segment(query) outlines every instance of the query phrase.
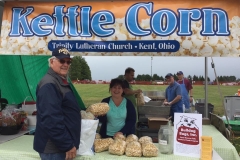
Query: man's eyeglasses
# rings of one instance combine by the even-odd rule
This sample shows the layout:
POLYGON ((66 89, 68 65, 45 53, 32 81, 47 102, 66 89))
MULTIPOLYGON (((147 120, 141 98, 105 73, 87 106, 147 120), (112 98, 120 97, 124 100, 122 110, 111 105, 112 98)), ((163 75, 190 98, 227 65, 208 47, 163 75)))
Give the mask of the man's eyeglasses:
POLYGON ((71 60, 58 59, 57 60, 62 64, 68 63, 66 64, 70 65, 71 64, 71 60))
POLYGON ((171 79, 171 78, 172 77, 168 77, 164 79, 167 81, 171 79))

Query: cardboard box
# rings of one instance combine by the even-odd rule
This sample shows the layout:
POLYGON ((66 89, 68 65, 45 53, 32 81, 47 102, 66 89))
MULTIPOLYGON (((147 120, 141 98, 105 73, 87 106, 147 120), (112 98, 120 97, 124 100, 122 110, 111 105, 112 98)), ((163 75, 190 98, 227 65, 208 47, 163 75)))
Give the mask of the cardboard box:
POLYGON ((211 123, 209 118, 202 118, 202 125, 210 125, 211 123))
POLYGON ((148 117, 148 125, 149 129, 154 129, 159 130, 161 125, 167 125, 167 124, 169 120, 165 118, 159 117, 148 117))

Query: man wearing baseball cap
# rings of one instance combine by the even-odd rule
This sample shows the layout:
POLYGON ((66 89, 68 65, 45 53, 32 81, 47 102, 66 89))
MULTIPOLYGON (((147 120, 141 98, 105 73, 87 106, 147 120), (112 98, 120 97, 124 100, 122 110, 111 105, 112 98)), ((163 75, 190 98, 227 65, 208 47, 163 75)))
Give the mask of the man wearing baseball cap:
POLYGON ((185 107, 185 113, 190 113, 191 111, 190 106, 190 102, 192 102, 192 88, 193 88, 191 83, 190 82, 186 77, 185 79, 182 71, 178 71, 177 74, 178 79, 178 83, 180 84, 182 92, 182 97, 183 103, 185 107))
POLYGON ((72 90, 67 80, 67 76, 69 68, 71 63, 71 59, 69 51, 63 47, 59 47, 52 51, 52 57, 48 58, 49 65, 49 69, 45 76, 42 78, 37 87, 36 95, 37 117, 36 130, 34 138, 34 148, 39 154, 42 160, 51 160, 55 159, 60 160, 68 160, 72 159, 76 157, 76 151, 79 147, 80 141, 81 117, 80 110, 80 106, 77 101, 77 99, 72 90))
POLYGON ((181 97, 181 88, 179 84, 175 81, 173 75, 170 73, 168 73, 165 77, 165 78, 169 85, 166 89, 165 94, 165 99, 163 104, 171 107, 169 116, 172 121, 173 123, 174 121, 174 113, 183 113, 183 105, 181 97))

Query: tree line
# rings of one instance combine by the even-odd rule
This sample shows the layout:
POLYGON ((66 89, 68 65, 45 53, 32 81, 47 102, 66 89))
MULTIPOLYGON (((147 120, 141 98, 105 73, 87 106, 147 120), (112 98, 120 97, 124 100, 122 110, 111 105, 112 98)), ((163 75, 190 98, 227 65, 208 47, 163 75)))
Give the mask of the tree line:
POLYGON ((75 56, 72 58, 72 62, 69 70, 69 76, 71 80, 92 80, 90 67, 88 65, 86 61, 83 57, 79 56, 75 56))
MULTIPOLYGON (((80 56, 76 56, 72 58, 72 63, 69 70, 69 75, 72 81, 73 80, 92 80, 91 71, 89 66, 84 58, 80 56)), ((148 74, 138 74, 135 79, 137 81, 163 81, 165 80, 165 76, 160 76, 156 74, 153 74, 152 76, 148 74)), ((218 80, 222 82, 233 82, 240 81, 240 79, 237 79, 236 76, 217 76, 218 80)), ((189 75, 186 78, 190 79, 192 81, 205 81, 205 80, 204 76, 200 76, 194 75, 193 76, 189 75)), ((119 75, 118 78, 123 80, 124 79, 124 75, 119 75)), ((178 75, 174 74, 174 79, 177 80, 177 76, 178 75)), ((208 81, 210 81, 210 79, 208 76, 208 81)), ((214 79, 213 81, 216 81, 216 79, 214 79)))
MULTIPOLYGON (((151 75, 147 74, 138 74, 135 79, 137 81, 165 81, 165 76, 160 76, 156 74, 153 74, 152 78, 151 75)), ((240 79, 237 80, 236 76, 218 76, 218 81, 227 82, 233 82, 240 81, 240 79)), ((187 78, 192 81, 205 81, 205 80, 204 76, 200 76, 192 75, 194 76, 189 75, 185 78, 187 78)), ((124 75, 119 75, 118 78, 120 79, 124 79, 124 75)), ((173 75, 175 80, 178 80, 177 75, 175 74, 173 75)), ((211 80, 208 76, 208 81, 211 81, 211 80)), ((212 81, 216 81, 216 79, 212 80, 212 81)))

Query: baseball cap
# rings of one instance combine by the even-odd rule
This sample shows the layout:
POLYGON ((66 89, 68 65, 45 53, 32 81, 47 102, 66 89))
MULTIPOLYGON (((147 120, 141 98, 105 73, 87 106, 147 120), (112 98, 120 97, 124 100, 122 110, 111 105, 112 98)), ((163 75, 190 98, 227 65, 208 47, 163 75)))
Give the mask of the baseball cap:
POLYGON ((69 51, 65 48, 61 46, 58 47, 52 51, 52 56, 54 56, 59 59, 70 58, 71 58, 70 55, 69 51))
POLYGON ((168 73, 165 77, 165 78, 173 76, 171 73, 168 73))
POLYGON ((177 74, 178 75, 182 75, 184 73, 182 71, 178 71, 177 74))

